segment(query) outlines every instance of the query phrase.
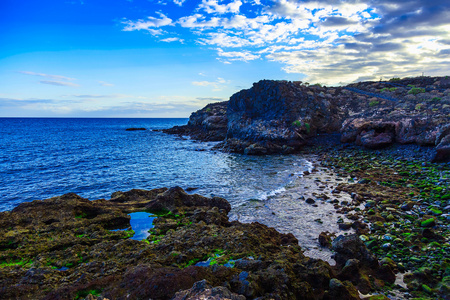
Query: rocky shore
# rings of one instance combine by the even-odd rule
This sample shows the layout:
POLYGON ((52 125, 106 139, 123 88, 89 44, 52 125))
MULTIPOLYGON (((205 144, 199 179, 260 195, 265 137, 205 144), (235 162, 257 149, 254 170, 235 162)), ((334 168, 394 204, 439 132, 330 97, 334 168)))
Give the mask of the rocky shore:
POLYGON ((296 238, 291 234, 282 234, 271 228, 258 223, 245 224, 228 220, 227 214, 231 207, 225 199, 189 195, 179 187, 169 189, 141 190, 114 193, 111 199, 90 201, 73 194, 69 194, 45 200, 21 204, 11 211, 0 213, 0 298, 5 299, 207 299, 268 299, 359 299, 358 289, 366 293, 394 284, 394 266, 388 262, 379 261, 368 250, 361 239, 357 235, 341 236, 335 239, 332 244, 337 265, 333 267, 326 262, 304 256, 296 238), (141 240, 130 239, 135 234, 130 225, 130 212, 147 211, 154 215, 153 227, 148 238, 141 240))
MULTIPOLYGON (((21 204, 11 211, 0 213, 0 299, 319 299, 450 299, 450 166, 449 161, 450 139, 450 81, 445 77, 420 77, 377 82, 367 82, 332 88, 285 81, 261 81, 231 97, 230 101, 211 104, 192 114, 188 124, 163 131, 205 141, 220 141, 217 149, 254 155, 277 153, 302 153, 315 156, 321 167, 331 170, 345 180, 335 180, 331 195, 297 198, 320 210, 319 200, 332 204, 337 214, 344 216, 337 221, 342 232, 322 232, 317 238, 321 246, 332 250, 335 266, 323 260, 306 257, 294 234, 281 232, 257 222, 245 223, 229 220, 230 204, 223 198, 191 195, 178 187, 112 193, 111 199, 89 200, 72 193, 44 200, 21 204), (140 239, 131 224, 131 213, 146 212, 153 218, 148 237, 140 239)), ((325 190, 326 183, 316 182, 320 189, 325 190)))
POLYGON ((441 77, 393 78, 389 81, 371 82, 361 82, 342 87, 325 87, 299 82, 264 80, 254 84, 250 89, 240 91, 232 96, 228 102, 214 103, 192 114, 187 125, 162 130, 167 133, 191 136, 195 139, 210 141, 223 141, 217 148, 226 151, 257 155, 276 153, 290 153, 297 152, 306 145, 311 144, 311 139, 324 134, 338 134, 342 143, 354 143, 369 149, 379 149, 395 144, 412 144, 433 147, 434 151, 432 161, 450 161, 450 78, 441 77))
MULTIPOLYGON (((442 77, 393 78, 388 81, 355 83, 344 87, 325 87, 299 82, 275 81, 264 80, 254 84, 252 88, 237 93, 230 98, 224 111, 225 102, 220 103, 220 113, 203 109, 196 113, 197 119, 196 124, 167 130, 167 133, 190 135, 191 129, 208 132, 208 127, 203 124, 199 116, 220 120, 222 126, 211 134, 218 140, 226 136, 216 148, 226 151, 255 155, 299 152, 318 155, 322 165, 342 175, 354 178, 354 183, 340 183, 334 191, 351 194, 352 203, 339 203, 335 204, 336 212, 353 221, 340 224, 342 228, 352 228, 369 249, 379 260, 389 264, 405 281, 389 287, 386 294, 394 299, 421 297, 450 299, 450 264, 449 247, 450 213, 449 178, 450 144, 450 78, 442 77)), ((319 239, 323 246, 330 246, 332 237, 324 232, 319 239)))

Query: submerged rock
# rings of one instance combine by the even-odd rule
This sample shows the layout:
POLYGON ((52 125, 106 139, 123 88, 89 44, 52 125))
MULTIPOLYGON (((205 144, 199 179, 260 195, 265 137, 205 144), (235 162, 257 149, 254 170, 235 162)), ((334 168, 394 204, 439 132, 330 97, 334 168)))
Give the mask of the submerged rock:
POLYGON ((143 131, 147 129, 145 128, 136 128, 132 127, 134 128, 127 128, 126 131, 143 131))

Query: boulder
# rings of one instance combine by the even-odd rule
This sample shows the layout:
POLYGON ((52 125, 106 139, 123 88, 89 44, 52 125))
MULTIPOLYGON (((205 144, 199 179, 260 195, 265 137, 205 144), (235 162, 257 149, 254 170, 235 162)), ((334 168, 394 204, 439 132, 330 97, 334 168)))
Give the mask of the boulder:
POLYGON ((440 128, 437 134, 435 143, 436 145, 436 154, 434 158, 433 159, 434 162, 441 162, 450 161, 450 124, 446 124, 440 128))
POLYGON ((247 297, 233 293, 225 287, 220 286, 216 287, 212 287, 212 286, 208 284, 206 280, 202 280, 194 283, 193 287, 187 290, 180 291, 176 293, 172 300, 194 300, 198 299, 219 300, 245 300, 247 297))
MULTIPOLYGON (((254 84, 252 88, 238 92, 231 97, 227 107, 228 128, 227 139, 235 139, 247 141, 252 145, 259 144, 246 150, 246 154, 262 154, 260 146, 264 147, 268 153, 278 153, 283 152, 283 146, 297 149, 306 143, 306 138, 313 136, 319 132, 331 132, 338 129, 341 121, 337 106, 333 105, 330 99, 322 96, 325 89, 318 87, 314 94, 311 89, 296 83, 285 81, 262 80, 254 84)), ((239 152, 240 148, 228 148, 229 150, 239 152)))
POLYGON ((146 207, 149 211, 173 211, 185 207, 216 207, 225 210, 227 214, 231 209, 231 205, 225 199, 218 197, 209 198, 196 194, 191 195, 186 193, 181 187, 172 187, 163 193, 156 196, 155 199, 148 203, 146 207))

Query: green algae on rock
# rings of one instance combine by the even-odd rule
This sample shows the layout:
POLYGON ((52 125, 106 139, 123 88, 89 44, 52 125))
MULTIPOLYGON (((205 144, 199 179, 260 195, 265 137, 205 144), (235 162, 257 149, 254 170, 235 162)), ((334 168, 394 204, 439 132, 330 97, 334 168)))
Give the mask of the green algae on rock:
POLYGON ((350 281, 340 281, 336 276, 337 271, 326 262, 304 256, 296 238, 291 234, 284 234, 259 223, 244 224, 228 220, 229 203, 223 198, 208 198, 197 195, 189 195, 177 187, 172 189, 138 190, 114 193, 111 200, 98 200, 90 201, 75 194, 69 194, 45 200, 21 204, 10 212, 0 212, 0 278, 0 291, 3 299, 73 299, 97 296, 112 299, 168 299, 192 293, 202 280, 206 280, 201 292, 210 293, 210 287, 238 299, 255 299, 359 299, 355 288, 350 281), (130 227, 130 212, 149 211, 160 215, 155 219, 151 235, 144 241, 130 239, 127 233, 110 229, 130 227), (210 258, 215 260, 207 266, 196 266, 197 262, 206 261, 210 258))
POLYGON ((450 179, 450 164, 425 163, 412 155, 406 159, 395 158, 392 150, 378 151, 369 151, 354 147, 342 148, 338 149, 329 149, 322 154, 322 164, 359 180, 356 184, 342 182, 336 189, 361 196, 355 203, 365 203, 365 209, 358 212, 358 219, 370 224, 369 230, 357 229, 357 233, 367 246, 383 264, 388 265, 397 272, 405 272, 404 281, 407 285, 409 295, 416 297, 448 298, 446 278, 450 272, 449 266, 450 262, 450 219, 446 217, 450 211, 450 206, 448 200, 443 200, 442 196, 448 194, 450 179), (361 178, 367 179, 363 185, 361 178))

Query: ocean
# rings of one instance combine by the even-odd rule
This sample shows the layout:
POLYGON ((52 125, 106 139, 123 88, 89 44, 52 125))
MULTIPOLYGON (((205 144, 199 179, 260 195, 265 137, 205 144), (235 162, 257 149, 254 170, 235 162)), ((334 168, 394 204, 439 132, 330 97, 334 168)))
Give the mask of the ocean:
POLYGON ((250 156, 220 152, 211 149, 216 143, 205 143, 152 130, 187 124, 187 119, 117 119, 57 118, 0 118, 0 211, 10 210, 22 202, 45 199, 72 192, 90 200, 110 198, 112 192, 177 186, 193 189, 190 193, 197 193, 208 197, 217 196, 227 199, 233 207, 228 218, 244 222, 258 222, 273 227, 283 233, 293 233, 308 256, 323 259, 333 263, 330 252, 318 245, 318 236, 322 231, 339 232, 337 220, 346 216, 336 214, 331 200, 338 197, 340 201, 351 201, 350 195, 336 195, 331 192, 338 183, 351 179, 341 177, 329 170, 321 168, 315 156, 306 157, 300 154, 284 155, 250 156), (125 131, 132 127, 144 127, 146 131, 125 131), (315 204, 311 205, 305 202, 306 197, 316 199, 315 204), (313 172, 303 177, 305 171, 313 172), (326 193, 329 199, 322 197, 326 193))
POLYGON ((210 151, 214 143, 201 143, 151 130, 167 128, 188 123, 186 119, 124 119, 42 118, 0 118, 0 211, 9 210, 22 202, 48 198, 71 192, 92 200, 102 198, 109 199, 111 194, 116 191, 127 191, 131 189, 148 189, 178 186, 185 188, 195 188, 194 192, 207 196, 218 196, 226 198, 234 207, 251 199, 264 199, 282 189, 292 178, 293 174, 301 173, 310 167, 308 161, 299 156, 267 156, 255 157, 210 151), (146 131, 125 131, 131 127, 145 127, 146 131))

